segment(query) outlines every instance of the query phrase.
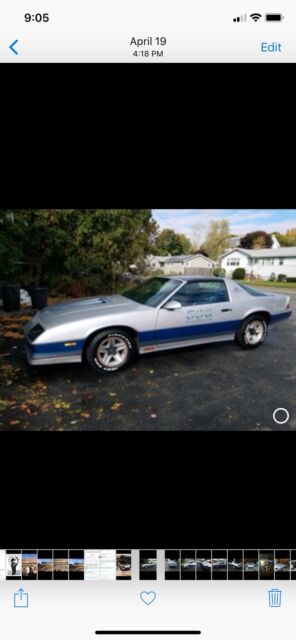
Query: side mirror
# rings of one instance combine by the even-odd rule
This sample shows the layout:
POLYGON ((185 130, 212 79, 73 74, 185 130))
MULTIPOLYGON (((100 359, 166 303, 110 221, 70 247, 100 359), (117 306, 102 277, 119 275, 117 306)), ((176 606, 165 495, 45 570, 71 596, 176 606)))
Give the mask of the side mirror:
POLYGON ((182 306, 179 302, 175 300, 172 300, 170 301, 163 307, 167 310, 173 311, 178 309, 182 308, 182 306))

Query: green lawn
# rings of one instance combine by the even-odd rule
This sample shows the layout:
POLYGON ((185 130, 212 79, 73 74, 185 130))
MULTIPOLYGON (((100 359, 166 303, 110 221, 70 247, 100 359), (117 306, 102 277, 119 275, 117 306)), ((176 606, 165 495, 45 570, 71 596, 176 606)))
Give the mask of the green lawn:
POLYGON ((296 288, 296 282, 276 282, 261 280, 239 280, 241 281, 238 281, 251 286, 262 286, 266 287, 271 286, 269 287, 286 288, 296 288))

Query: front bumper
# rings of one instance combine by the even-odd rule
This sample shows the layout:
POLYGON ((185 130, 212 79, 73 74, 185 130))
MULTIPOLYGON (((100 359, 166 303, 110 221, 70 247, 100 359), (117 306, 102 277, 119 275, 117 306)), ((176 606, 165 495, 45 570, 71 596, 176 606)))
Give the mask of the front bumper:
POLYGON ((29 364, 35 366, 53 364, 71 363, 82 362, 82 355, 73 355, 69 354, 65 355, 45 356, 41 356, 36 354, 28 340, 26 340, 25 345, 25 349, 27 360, 29 364))

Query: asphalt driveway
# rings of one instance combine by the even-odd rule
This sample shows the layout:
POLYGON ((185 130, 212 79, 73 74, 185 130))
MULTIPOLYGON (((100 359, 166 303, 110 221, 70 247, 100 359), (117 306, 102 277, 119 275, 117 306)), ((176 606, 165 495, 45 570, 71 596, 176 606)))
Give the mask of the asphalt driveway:
MULTIPOLYGON (((296 430, 296 396, 294 392, 296 377, 296 293, 291 293, 291 297, 294 313, 288 321, 277 324, 271 329, 265 344, 257 350, 245 351, 232 342, 208 345, 143 356, 130 368, 110 378, 102 377, 85 365, 55 365, 37 368, 31 367, 26 363, 23 342, 18 330, 25 312, 8 319, 0 343, 0 430, 62 430, 129 430, 251 430, 296 430), (289 421, 281 426, 273 421, 273 412, 279 407, 285 407, 290 415, 289 421)), ((283 414, 278 414, 278 419, 283 420, 283 414)))

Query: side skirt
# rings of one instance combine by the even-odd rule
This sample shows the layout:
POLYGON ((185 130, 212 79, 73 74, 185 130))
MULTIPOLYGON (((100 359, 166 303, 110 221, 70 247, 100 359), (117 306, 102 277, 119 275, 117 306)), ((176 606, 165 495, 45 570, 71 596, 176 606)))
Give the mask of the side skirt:
POLYGON ((217 336, 206 337, 200 338, 193 340, 185 340, 173 342, 165 342, 157 344, 152 345, 152 344, 140 346, 139 351, 140 354, 144 354, 149 352, 156 351, 167 350, 179 348, 191 346, 195 346, 201 344, 207 344, 217 342, 231 341, 235 339, 235 333, 230 333, 217 336))

